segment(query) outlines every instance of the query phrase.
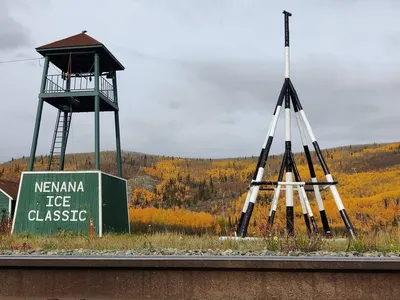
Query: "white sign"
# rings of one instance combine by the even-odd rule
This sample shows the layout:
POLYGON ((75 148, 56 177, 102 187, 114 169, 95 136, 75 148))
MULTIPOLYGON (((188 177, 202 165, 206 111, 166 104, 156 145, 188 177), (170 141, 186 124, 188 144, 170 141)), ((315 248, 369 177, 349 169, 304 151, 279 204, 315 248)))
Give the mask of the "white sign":
POLYGON ((34 190, 35 193, 50 193, 46 197, 46 203, 45 207, 48 208, 44 211, 36 210, 30 210, 28 213, 28 221, 44 222, 48 221, 51 222, 56 221, 67 222, 71 221, 76 222, 84 222, 87 218, 87 210, 81 210, 71 209, 71 195, 54 195, 57 193, 84 193, 84 186, 82 181, 76 182, 63 182, 36 182, 34 190))

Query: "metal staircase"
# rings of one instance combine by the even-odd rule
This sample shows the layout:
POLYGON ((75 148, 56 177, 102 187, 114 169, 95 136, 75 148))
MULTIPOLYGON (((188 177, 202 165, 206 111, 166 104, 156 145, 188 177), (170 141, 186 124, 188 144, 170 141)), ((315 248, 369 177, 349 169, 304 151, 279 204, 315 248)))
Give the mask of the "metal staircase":
POLYGON ((63 111, 60 108, 57 115, 52 145, 50 151, 50 155, 48 163, 48 170, 64 170, 64 160, 65 152, 71 123, 72 113, 73 112, 63 111))

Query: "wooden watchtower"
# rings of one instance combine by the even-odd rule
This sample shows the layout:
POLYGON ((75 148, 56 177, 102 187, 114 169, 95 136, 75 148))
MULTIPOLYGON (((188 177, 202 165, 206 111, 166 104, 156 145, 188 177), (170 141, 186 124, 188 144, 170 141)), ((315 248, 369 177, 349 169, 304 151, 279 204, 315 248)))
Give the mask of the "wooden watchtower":
POLYGON ((127 182, 122 176, 118 97, 116 71, 125 70, 121 64, 103 44, 89 36, 85 32, 42 46, 36 49, 44 58, 44 64, 28 171, 22 172, 11 233, 54 234, 60 231, 69 231, 82 234, 94 234, 100 237, 106 232, 116 232, 123 233, 130 232, 128 209, 127 182), (64 170, 64 161, 69 131, 73 113, 82 113, 94 112, 95 120, 95 170, 77 171, 64 170), (100 169, 100 113, 105 111, 114 112, 115 120, 116 151, 118 176, 103 173, 100 169), (58 111, 47 171, 33 171, 43 106, 44 102, 54 106, 58 111), (56 70, 56 74, 49 74, 50 63, 56 70))
POLYGON ((41 120, 43 105, 44 101, 55 107, 58 111, 48 166, 48 170, 56 169, 63 170, 65 153, 73 113, 88 112, 94 112, 95 120, 95 169, 100 171, 100 112, 107 111, 114 111, 115 121, 116 151, 118 176, 122 178, 121 152, 119 120, 119 115, 116 71, 124 70, 124 67, 103 44, 88 35, 84 32, 36 48, 37 52, 44 56, 44 65, 31 150, 29 166, 29 171, 34 170, 34 165, 41 120), (49 75, 49 67, 50 63, 61 71, 57 74, 49 75))

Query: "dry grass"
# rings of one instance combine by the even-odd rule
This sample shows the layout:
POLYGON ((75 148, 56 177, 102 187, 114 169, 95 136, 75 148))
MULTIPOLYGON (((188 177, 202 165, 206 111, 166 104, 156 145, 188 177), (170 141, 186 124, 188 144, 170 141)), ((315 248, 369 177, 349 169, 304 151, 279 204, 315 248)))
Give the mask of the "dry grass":
POLYGON ((101 238, 97 238, 91 239, 87 236, 83 236, 75 235, 65 232, 52 236, 10 235, 0 235, 0 250, 33 250, 37 249, 50 250, 69 250, 80 249, 103 250, 131 250, 154 249, 162 249, 171 248, 181 250, 228 250, 239 251, 243 252, 268 250, 286 253, 293 251, 311 252, 320 251, 339 252, 337 251, 357 252, 361 253, 378 251, 383 253, 392 252, 400 253, 400 230, 394 229, 389 231, 380 231, 372 233, 360 235, 356 241, 349 239, 333 239, 327 240, 316 237, 310 238, 303 234, 290 238, 282 236, 278 237, 263 238, 258 240, 228 240, 220 241, 217 236, 209 235, 196 236, 188 235, 182 235, 175 233, 163 233, 147 235, 127 235, 108 234, 101 238))

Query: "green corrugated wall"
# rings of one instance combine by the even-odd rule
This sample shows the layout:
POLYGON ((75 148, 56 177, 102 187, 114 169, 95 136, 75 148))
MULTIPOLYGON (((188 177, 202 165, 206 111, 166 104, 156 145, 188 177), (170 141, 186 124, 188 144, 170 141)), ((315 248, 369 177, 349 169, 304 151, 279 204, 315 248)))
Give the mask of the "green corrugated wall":
POLYGON ((109 232, 128 233, 129 231, 129 223, 127 201, 127 188, 126 181, 122 179, 108 175, 103 173, 101 181, 102 181, 102 195, 103 227, 103 233, 109 232))
POLYGON ((3 214, 3 210, 4 208, 8 217, 9 211, 9 200, 8 196, 6 196, 0 189, 0 218, 1 218, 3 214))
POLYGON ((99 172, 65 172, 29 172, 23 173, 20 192, 15 214, 13 233, 29 232, 35 234, 52 234, 62 230, 88 234, 89 232, 89 222, 90 218, 94 218, 95 231, 98 235, 99 223, 99 172))

